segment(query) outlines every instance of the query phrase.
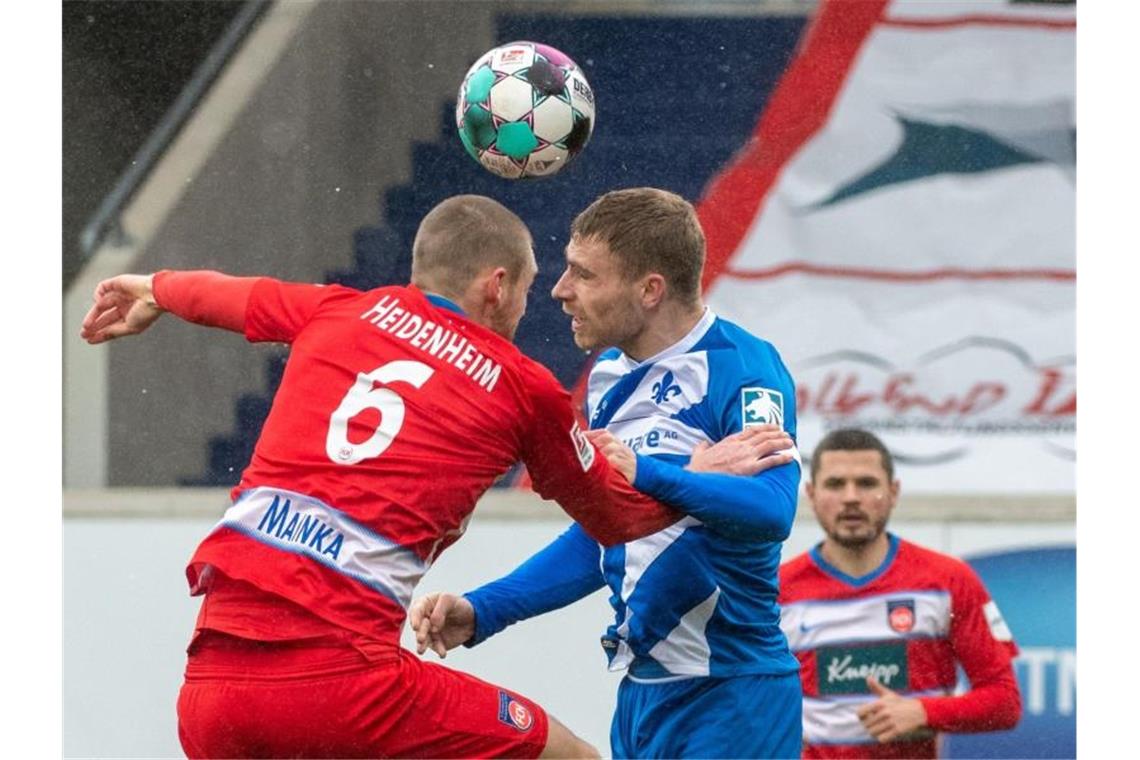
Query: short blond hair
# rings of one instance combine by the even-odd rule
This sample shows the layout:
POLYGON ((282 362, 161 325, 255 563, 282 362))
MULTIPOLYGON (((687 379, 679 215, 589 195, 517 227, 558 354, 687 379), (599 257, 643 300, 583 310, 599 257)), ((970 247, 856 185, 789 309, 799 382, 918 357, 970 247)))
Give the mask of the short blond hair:
POLYGON ((491 198, 477 195, 457 195, 439 203, 421 221, 413 244, 411 281, 419 287, 453 297, 462 292, 479 273, 490 267, 504 266, 513 283, 517 280, 533 256, 532 236, 524 222, 506 207, 491 198))
POLYGON ((624 276, 632 280, 653 272, 661 273, 668 286, 667 295, 686 303, 697 303, 700 298, 701 280, 706 251, 706 239, 693 206, 679 195, 661 189, 643 187, 611 191, 601 196, 575 218, 571 226, 571 237, 595 240, 605 244, 618 261, 624 276))

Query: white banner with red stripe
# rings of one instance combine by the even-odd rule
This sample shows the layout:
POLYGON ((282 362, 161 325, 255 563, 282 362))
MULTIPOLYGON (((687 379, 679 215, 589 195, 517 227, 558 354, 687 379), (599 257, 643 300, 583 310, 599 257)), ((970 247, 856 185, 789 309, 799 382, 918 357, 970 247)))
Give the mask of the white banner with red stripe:
POLYGON ((753 139, 711 185, 698 207, 710 241, 705 293, 712 309, 776 344, 797 381, 800 448, 808 453, 826 431, 843 425, 878 431, 897 457, 906 490, 927 492, 1062 493, 1074 491, 1075 427, 1075 9, 1069 5, 991 0, 880 2, 824 2, 765 111, 753 139))

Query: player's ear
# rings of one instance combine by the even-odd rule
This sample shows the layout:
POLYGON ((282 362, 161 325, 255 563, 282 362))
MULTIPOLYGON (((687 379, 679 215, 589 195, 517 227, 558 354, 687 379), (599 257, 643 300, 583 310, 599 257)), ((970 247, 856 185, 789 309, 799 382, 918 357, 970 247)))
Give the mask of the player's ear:
POLYGON ((482 294, 484 302, 491 306, 497 306, 504 300, 507 278, 507 270, 503 267, 497 267, 489 271, 484 276, 482 294))
POLYGON ((667 285, 663 276, 655 272, 647 275, 643 278, 642 285, 642 296, 641 294, 642 305, 646 308, 653 308, 660 304, 665 298, 667 291, 667 285))

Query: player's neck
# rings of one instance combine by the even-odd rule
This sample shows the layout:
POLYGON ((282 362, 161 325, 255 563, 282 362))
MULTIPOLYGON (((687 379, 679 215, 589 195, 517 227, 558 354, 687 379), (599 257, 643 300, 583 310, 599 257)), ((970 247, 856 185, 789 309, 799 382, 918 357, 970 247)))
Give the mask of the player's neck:
POLYGON ((856 578, 862 577, 878 569, 886 558, 891 544, 885 531, 869 544, 856 547, 845 546, 829 538, 825 539, 821 548, 821 554, 826 561, 844 574, 856 578))
POLYGON ((646 327, 626 344, 619 346, 625 354, 636 361, 640 362, 655 356, 676 343, 689 334, 705 314, 705 305, 698 301, 695 305, 665 302, 647 320, 646 327))

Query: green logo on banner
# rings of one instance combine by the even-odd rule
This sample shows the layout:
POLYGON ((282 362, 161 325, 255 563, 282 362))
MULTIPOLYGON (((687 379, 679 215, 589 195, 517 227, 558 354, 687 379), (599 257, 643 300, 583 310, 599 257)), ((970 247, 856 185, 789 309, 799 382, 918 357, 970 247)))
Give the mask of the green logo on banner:
POLYGON ((865 646, 821 647, 817 652, 818 686, 820 695, 867 693, 866 677, 873 676, 882 684, 893 690, 906 690, 908 686, 906 643, 899 643, 865 646))

